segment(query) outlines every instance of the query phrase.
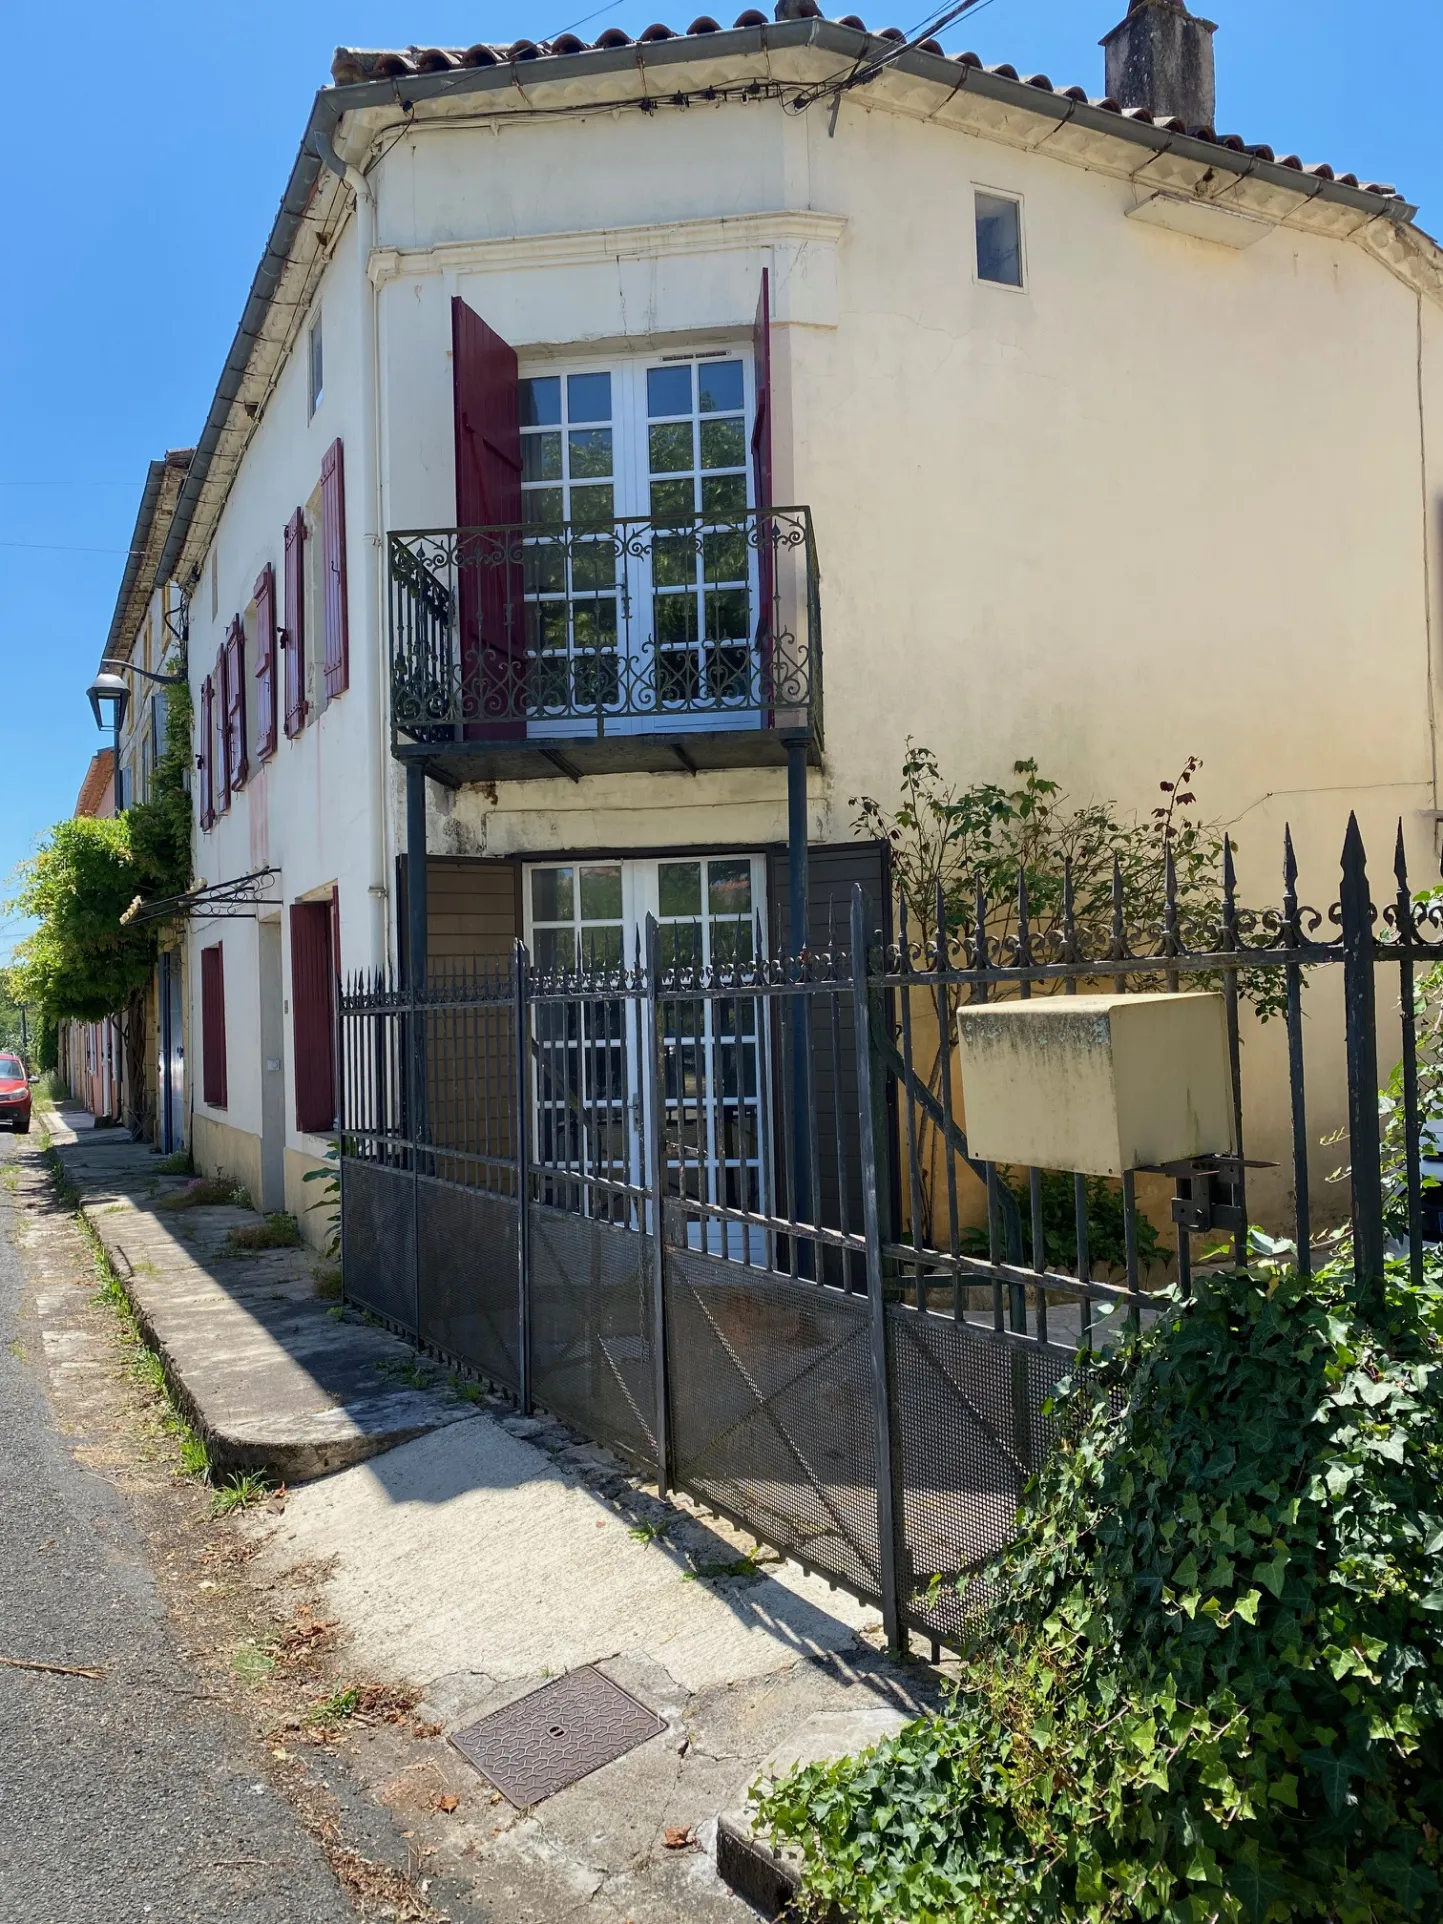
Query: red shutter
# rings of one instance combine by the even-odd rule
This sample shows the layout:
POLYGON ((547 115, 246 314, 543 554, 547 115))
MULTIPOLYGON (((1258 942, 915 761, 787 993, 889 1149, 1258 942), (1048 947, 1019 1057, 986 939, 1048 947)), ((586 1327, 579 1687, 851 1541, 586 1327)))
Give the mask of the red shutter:
POLYGON ((274 754, 277 744, 276 681, 276 613, 274 568, 268 562, 255 584, 257 656, 256 670, 257 690, 257 756, 262 761, 274 754))
POLYGON ((216 697, 213 737, 215 762, 215 808, 218 815, 228 809, 231 798, 229 708, 229 647, 227 641, 218 652, 214 674, 216 697))
POLYGON ((228 1105, 223 947, 218 944, 201 951, 202 1045, 202 1095, 207 1106, 223 1108, 228 1105))
POLYGON ((327 450, 321 466, 322 500, 322 543, 324 590, 323 624, 325 689, 328 697, 336 697, 348 687, 349 671, 343 449, 339 438, 327 450))
POLYGON ((200 720, 198 761, 200 778, 200 822, 203 832, 212 829, 215 819, 214 796, 214 686, 212 676, 206 676, 201 686, 200 720))
MULTIPOLYGON (((519 529, 522 517, 518 360, 515 351, 458 297, 452 299, 454 431, 457 529, 519 529)), ((492 536, 459 540, 457 549, 460 658, 465 715, 476 718, 464 730, 466 739, 516 737, 525 733, 525 645, 519 539, 492 536)))
POLYGON ((332 947, 333 901, 294 903, 290 910, 291 964, 291 995, 297 1129, 312 1133, 329 1131, 335 1123, 334 1020, 334 963, 332 947))
POLYGON ((231 792, 242 790, 248 777, 245 666, 245 637, 241 616, 233 618, 226 640, 226 700, 227 776, 231 792))
POLYGON ((305 652, 304 567, 305 522, 303 510, 298 507, 285 527, 284 591, 284 621, 282 643, 285 653, 285 732, 288 738, 298 735, 304 727, 307 712, 304 671, 305 652))
MULTIPOLYGON (((769 271, 763 268, 753 335, 755 406, 751 443, 755 508, 764 512, 772 507, 771 355, 770 350, 769 271)), ((771 680, 771 651, 775 581, 775 555, 772 523, 762 518, 757 527, 758 563, 758 605, 755 638, 764 699, 770 723, 771 704, 767 696, 771 680)))

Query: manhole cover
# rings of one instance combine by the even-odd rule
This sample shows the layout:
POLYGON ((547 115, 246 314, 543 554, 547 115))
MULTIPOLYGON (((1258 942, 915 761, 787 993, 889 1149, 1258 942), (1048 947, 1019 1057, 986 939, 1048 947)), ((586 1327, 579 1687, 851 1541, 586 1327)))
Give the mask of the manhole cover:
POLYGON ((526 1809, 611 1762, 666 1728, 665 1722, 595 1668, 583 1666, 452 1735, 453 1744, 516 1807, 526 1809))

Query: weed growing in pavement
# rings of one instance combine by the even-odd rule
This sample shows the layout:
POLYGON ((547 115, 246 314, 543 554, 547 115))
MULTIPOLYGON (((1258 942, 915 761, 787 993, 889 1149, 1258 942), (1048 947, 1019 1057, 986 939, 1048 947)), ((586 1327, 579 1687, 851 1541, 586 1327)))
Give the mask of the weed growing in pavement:
POLYGON ((229 1231, 219 1253, 228 1256, 277 1249, 300 1247, 302 1240, 296 1217, 288 1212, 272 1212, 258 1224, 240 1226, 229 1231))
POLYGON ((244 1640, 234 1648, 231 1658, 232 1668, 242 1683, 254 1686, 264 1683, 275 1669, 278 1660, 277 1649, 273 1639, 263 1642, 252 1638, 244 1640))
POLYGON ((252 1206, 249 1191, 243 1186, 226 1177, 201 1177, 191 1181, 182 1188, 159 1198, 155 1208, 176 1211, 199 1207, 231 1206, 248 1209, 252 1206))
POLYGON ((408 1357, 395 1357, 383 1359, 372 1365, 377 1371, 395 1383, 419 1389, 432 1388, 436 1382, 436 1374, 419 1355, 408 1357))
POLYGON ((340 1301, 343 1291, 343 1280, 340 1265, 319 1261, 313 1268, 314 1294, 321 1300, 340 1301))
POLYGON ((453 1401, 460 1401, 478 1405, 485 1401, 485 1393, 480 1385, 453 1374, 449 1379, 448 1387, 450 1396, 453 1401))
POLYGON ((683 1581, 714 1580, 729 1578, 750 1578, 759 1575, 757 1564, 751 1556, 746 1556, 730 1561, 702 1563, 683 1573, 683 1581))
POLYGON ((338 1723, 353 1716, 360 1706, 361 1694, 359 1687, 353 1685, 335 1693, 330 1697, 316 1704, 308 1714, 308 1722, 322 1725, 338 1723))
POLYGON ((211 1499, 211 1514, 219 1516, 245 1509, 269 1496, 274 1486, 270 1478, 262 1472, 238 1472, 229 1476, 216 1487, 211 1499))
POLYGON ((676 1519, 665 1519, 659 1522, 645 1521, 631 1528, 629 1533, 632 1538, 643 1544, 650 1544, 664 1539, 676 1519))
POLYGON ((155 1173, 162 1175, 194 1175, 193 1158, 190 1149, 180 1149, 158 1161, 155 1166, 155 1173))

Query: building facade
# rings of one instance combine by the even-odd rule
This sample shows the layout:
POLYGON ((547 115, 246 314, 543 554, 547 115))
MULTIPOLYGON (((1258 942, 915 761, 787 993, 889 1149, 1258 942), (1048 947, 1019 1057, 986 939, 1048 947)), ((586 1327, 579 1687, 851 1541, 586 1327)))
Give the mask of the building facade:
MULTIPOLYGON (((199 1063, 189 1085, 196 1161, 243 1179, 266 1208, 296 1208, 333 1128, 337 975, 502 957, 522 938, 539 958, 630 953, 648 912, 696 931, 708 958, 805 923, 816 941, 855 879, 885 893, 886 851, 856 834, 857 797, 893 800, 908 739, 928 743, 957 781, 1000 780, 1029 758, 1073 794, 1147 811, 1160 780, 1200 755, 1205 810, 1230 826, 1245 899, 1276 899, 1286 822, 1305 873, 1333 878, 1349 806, 1375 849, 1401 824, 1418 873, 1434 861, 1439 807, 1434 711, 1443 483, 1443 258, 1396 192, 1197 125, 1166 92, 1178 70, 1109 35, 1109 78, 1154 97, 1109 99, 832 21, 744 13, 736 25, 501 48, 342 52, 316 106, 160 559, 187 599, 198 752, 196 874, 209 889, 250 888, 255 919, 190 922, 185 972, 199 1063)), ((1264 1137, 1279 1045, 1265 1028, 1244 1049, 1264 1137)), ((1211 28, 1183 82, 1211 85, 1211 28)))

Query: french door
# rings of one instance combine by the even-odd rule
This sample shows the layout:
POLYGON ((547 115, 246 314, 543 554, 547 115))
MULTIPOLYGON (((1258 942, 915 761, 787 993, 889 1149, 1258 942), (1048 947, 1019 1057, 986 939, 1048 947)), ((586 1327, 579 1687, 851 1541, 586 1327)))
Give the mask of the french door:
POLYGON ((526 878, 526 936, 540 993, 533 1014, 533 1150, 544 1200, 635 1227, 648 1227, 645 1197, 651 1131, 660 1129, 667 1193, 679 1201, 690 1247, 760 1262, 761 1233, 711 1213, 719 1208, 760 1214, 771 1206, 767 1037, 755 998, 682 987, 657 997, 658 1039, 651 1034, 646 1002, 608 993, 596 974, 633 965, 643 953, 645 919, 657 918, 662 969, 706 979, 752 961, 758 926, 764 926, 765 859, 752 855, 671 857, 550 863, 529 868, 526 878), (547 980, 579 967, 594 977, 585 994, 547 991, 547 980), (648 1051, 660 1046, 660 1115, 653 1113, 648 1051))
POLYGON ((595 713, 610 734, 693 726, 700 711, 711 728, 756 727, 762 693, 756 651, 758 554, 748 532, 748 435, 755 404, 751 363, 737 353, 719 350, 657 360, 577 367, 525 376, 520 381, 524 595, 531 697, 528 733, 535 739, 574 733, 577 713, 595 713))

